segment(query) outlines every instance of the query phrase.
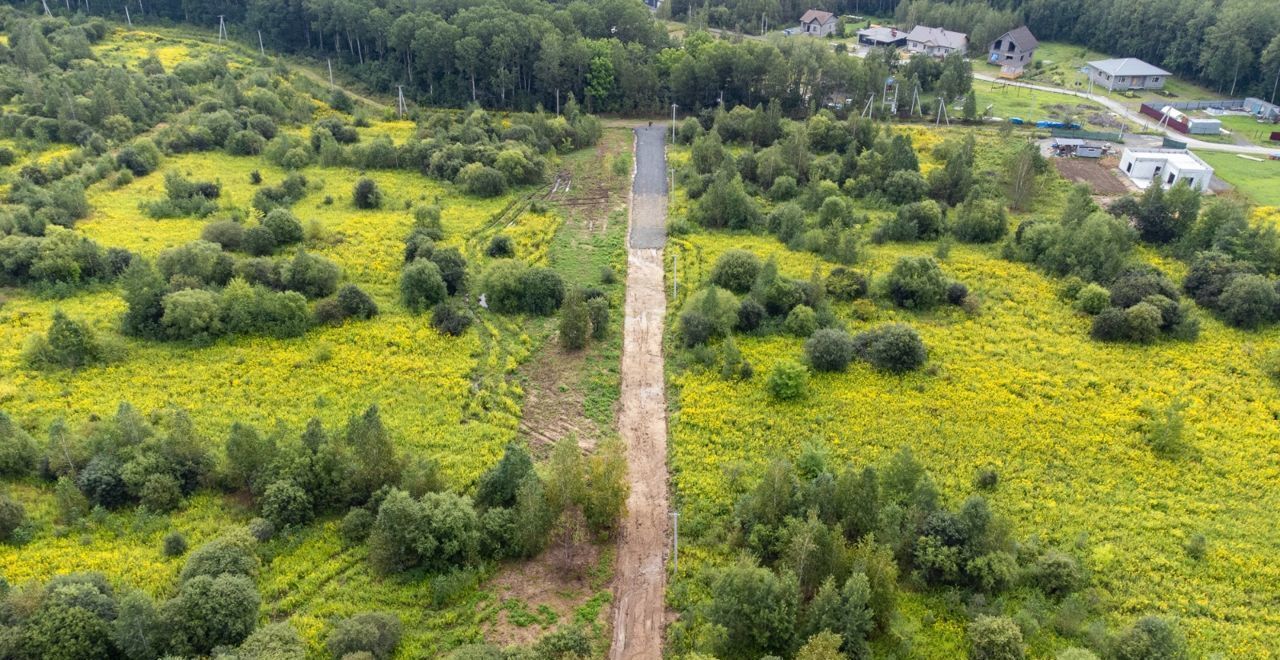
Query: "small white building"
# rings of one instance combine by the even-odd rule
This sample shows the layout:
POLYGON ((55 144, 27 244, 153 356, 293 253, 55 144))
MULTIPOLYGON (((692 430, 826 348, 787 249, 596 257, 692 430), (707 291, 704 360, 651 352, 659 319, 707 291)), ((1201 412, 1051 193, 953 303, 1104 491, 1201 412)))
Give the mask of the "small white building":
POLYGON ((1193 188, 1204 192, 1208 190, 1213 171, 1212 167, 1189 151, 1180 149, 1126 149, 1122 153, 1119 169, 1142 190, 1156 182, 1167 189, 1180 181, 1185 181, 1193 188))

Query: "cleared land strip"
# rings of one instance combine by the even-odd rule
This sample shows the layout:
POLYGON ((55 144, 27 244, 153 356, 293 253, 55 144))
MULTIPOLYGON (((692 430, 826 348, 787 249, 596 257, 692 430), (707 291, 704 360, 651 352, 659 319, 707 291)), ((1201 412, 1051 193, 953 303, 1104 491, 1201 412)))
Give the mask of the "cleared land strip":
POLYGON ((662 658, 662 636, 665 619, 665 554, 668 536, 667 517, 666 413, 662 345, 665 308, 663 250, 666 207, 664 134, 661 126, 636 129, 636 173, 632 194, 624 332, 619 430, 626 447, 630 490, 617 556, 611 656, 614 660, 662 658))

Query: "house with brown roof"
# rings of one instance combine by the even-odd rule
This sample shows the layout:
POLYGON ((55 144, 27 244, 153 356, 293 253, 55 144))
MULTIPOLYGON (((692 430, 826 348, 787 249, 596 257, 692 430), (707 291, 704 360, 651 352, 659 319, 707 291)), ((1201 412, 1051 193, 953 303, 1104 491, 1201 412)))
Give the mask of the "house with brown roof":
POLYGON ((802 33, 809 36, 824 37, 832 34, 835 30, 838 22, 834 14, 822 10, 810 9, 800 18, 801 29, 802 33))

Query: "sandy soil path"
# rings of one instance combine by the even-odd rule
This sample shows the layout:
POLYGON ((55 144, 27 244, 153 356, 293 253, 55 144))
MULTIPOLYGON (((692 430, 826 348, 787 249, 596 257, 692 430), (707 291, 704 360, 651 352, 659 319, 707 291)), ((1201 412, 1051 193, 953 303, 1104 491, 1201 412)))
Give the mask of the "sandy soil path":
POLYGON ((665 241, 666 188, 663 127, 637 129, 636 176, 632 192, 624 334, 619 431, 626 446, 630 491, 617 552, 613 617, 613 636, 610 655, 613 660, 661 659, 665 618, 665 557, 668 545, 666 438, 667 434, 662 344, 665 303, 662 245, 665 241))

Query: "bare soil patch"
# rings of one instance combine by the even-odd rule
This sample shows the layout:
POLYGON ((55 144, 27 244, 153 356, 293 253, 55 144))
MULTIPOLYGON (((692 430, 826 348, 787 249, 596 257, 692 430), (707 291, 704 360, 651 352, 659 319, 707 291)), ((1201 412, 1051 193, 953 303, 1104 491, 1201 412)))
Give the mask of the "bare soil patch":
POLYGON ((586 397, 583 380, 583 364, 586 358, 585 351, 565 352, 559 346, 556 338, 552 337, 534 359, 521 366, 519 372, 524 380, 525 397, 523 414, 519 426, 519 434, 526 439, 534 455, 545 456, 556 442, 569 435, 575 435, 580 447, 587 451, 593 450, 600 435, 600 429, 585 413, 584 401, 586 397))
POLYGON ((1052 162, 1063 177, 1075 183, 1087 183, 1096 194, 1104 196, 1122 195, 1130 190, 1121 180, 1114 170, 1115 164, 1114 159, 1053 158, 1052 162))
POLYGON ((484 635, 487 642, 504 647, 514 645, 524 646, 534 643, 544 634, 574 620, 576 612, 602 588, 597 570, 601 565, 603 550, 598 546, 582 539, 568 547, 556 542, 535 559, 505 565, 487 585, 500 609, 495 617, 485 625, 484 635))

